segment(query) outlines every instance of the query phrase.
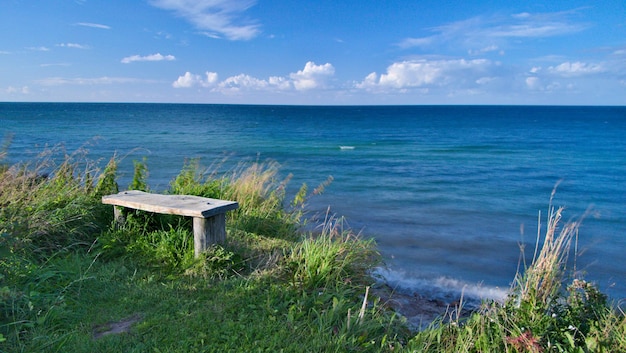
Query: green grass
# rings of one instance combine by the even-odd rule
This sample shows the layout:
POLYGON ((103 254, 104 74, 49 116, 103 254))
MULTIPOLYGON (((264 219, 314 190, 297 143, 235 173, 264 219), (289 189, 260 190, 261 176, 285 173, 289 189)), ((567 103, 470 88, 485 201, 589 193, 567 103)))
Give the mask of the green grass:
MULTIPOLYGON (((331 178, 311 191, 304 184, 292 200, 286 200, 285 190, 290 178, 279 179, 279 166, 273 162, 244 163, 230 172, 218 173, 216 167, 204 169, 196 159, 188 162, 166 192, 174 194, 190 194, 238 201, 241 207, 227 216, 228 243, 211 247, 198 259, 194 258, 191 220, 180 217, 131 211, 123 228, 114 227, 112 208, 101 204, 100 196, 118 191, 116 180, 117 158, 113 157, 103 169, 85 158, 84 150, 71 154, 52 149, 28 165, 4 165, 0 173, 0 352, 303 352, 562 352, 626 351, 626 320, 593 285, 581 279, 569 279, 564 269, 570 245, 580 222, 561 224, 561 209, 550 209, 542 247, 538 247, 532 263, 516 278, 509 299, 504 303, 484 303, 481 309, 464 317, 442 317, 422 332, 410 332, 402 319, 369 291, 374 282, 368 271, 381 262, 374 241, 361 238, 343 227, 342 219, 328 216, 318 233, 305 232, 307 198, 324 191, 331 178), (108 330, 125 321, 133 322, 127 333, 105 334, 108 330)), ((149 190, 146 180, 148 169, 145 161, 135 163, 135 177, 128 187, 149 190)))

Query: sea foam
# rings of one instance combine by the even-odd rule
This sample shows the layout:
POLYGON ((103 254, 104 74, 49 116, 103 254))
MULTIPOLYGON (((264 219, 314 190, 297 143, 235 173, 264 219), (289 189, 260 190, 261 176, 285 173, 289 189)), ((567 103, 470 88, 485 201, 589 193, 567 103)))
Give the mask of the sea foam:
POLYGON ((422 278, 407 274, 405 271, 378 267, 373 272, 374 276, 396 291, 404 294, 419 295, 434 300, 441 300, 445 302, 452 302, 457 300, 462 297, 466 300, 477 302, 484 300, 492 300, 500 302, 504 302, 509 292, 508 289, 504 289, 492 286, 486 286, 479 283, 470 283, 457 279, 446 277, 422 278))

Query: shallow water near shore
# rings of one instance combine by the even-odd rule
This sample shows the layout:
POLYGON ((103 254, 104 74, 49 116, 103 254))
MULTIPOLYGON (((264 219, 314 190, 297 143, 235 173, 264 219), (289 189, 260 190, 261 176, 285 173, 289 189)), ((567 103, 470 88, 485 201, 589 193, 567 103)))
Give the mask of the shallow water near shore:
POLYGON ((205 167, 217 162, 225 171, 243 161, 274 160, 281 164, 283 176, 294 174, 291 186, 295 191, 304 181, 312 188, 331 175, 335 178, 324 194, 311 199, 310 208, 321 220, 329 205, 332 213, 345 216, 350 227, 376 240, 387 266, 377 273, 398 291, 420 293, 447 300, 462 292, 471 297, 497 298, 504 295, 515 275, 520 258, 520 245, 525 245, 527 257, 533 254, 539 210, 546 215, 551 191, 560 182, 553 204, 566 207, 565 218, 582 216, 591 207, 578 236, 578 255, 570 265, 616 300, 626 297, 624 250, 626 246, 626 107, 411 106, 351 107, 257 106, 153 104, 0 103, 0 134, 13 136, 9 151, 9 163, 32 159, 45 147, 63 143, 69 153, 84 147, 90 158, 105 162, 115 153, 123 157, 119 181, 122 188, 130 183, 133 161, 147 157, 150 185, 154 191, 166 189, 188 158, 198 158, 205 167))

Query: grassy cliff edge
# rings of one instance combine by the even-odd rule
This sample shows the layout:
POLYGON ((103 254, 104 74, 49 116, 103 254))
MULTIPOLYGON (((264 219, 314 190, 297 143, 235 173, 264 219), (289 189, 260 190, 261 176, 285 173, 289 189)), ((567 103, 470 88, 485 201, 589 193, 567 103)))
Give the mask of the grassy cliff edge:
MULTIPOLYGON (((564 269, 571 242, 580 222, 561 223, 562 209, 549 208, 546 229, 532 262, 515 280, 509 298, 503 303, 487 302, 469 315, 445 315, 420 332, 409 331, 404 319, 371 291, 376 282, 369 273, 381 260, 373 241, 359 237, 343 226, 342 219, 327 214, 323 223, 313 231, 306 224, 306 205, 309 197, 324 191, 331 178, 310 191, 304 184, 290 201, 285 190, 290 178, 279 179, 279 167, 275 162, 247 163, 225 173, 205 169, 195 160, 190 160, 171 182, 167 193, 194 195, 239 201, 240 208, 227 214, 228 243, 211 247, 199 260, 193 257, 193 238, 190 219, 130 210, 123 228, 114 227, 112 207, 100 204, 101 196, 117 192, 117 156, 101 169, 81 153, 66 155, 59 164, 48 150, 30 164, 3 165, 0 174, 0 351, 12 352, 63 351, 86 352, 254 352, 258 351, 313 352, 461 352, 535 352, 562 351, 567 352, 626 351, 626 323, 623 313, 590 283, 578 278, 569 281, 564 269)), ((135 163, 135 175, 129 188, 150 191, 146 182, 147 168, 145 161, 135 163)))

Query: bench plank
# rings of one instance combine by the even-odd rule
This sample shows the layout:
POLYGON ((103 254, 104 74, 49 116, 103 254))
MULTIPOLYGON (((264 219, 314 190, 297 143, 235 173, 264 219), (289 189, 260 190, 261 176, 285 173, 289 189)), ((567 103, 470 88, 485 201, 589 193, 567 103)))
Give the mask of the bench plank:
POLYGON ((169 195, 153 194, 135 190, 131 190, 112 195, 103 196, 102 203, 142 210, 150 212, 195 217, 206 218, 238 208, 238 202, 187 195, 169 195))

